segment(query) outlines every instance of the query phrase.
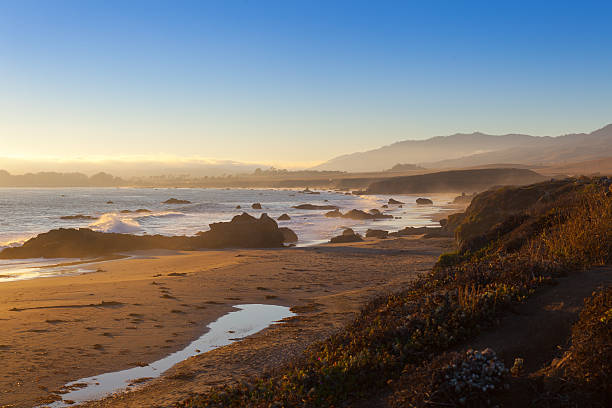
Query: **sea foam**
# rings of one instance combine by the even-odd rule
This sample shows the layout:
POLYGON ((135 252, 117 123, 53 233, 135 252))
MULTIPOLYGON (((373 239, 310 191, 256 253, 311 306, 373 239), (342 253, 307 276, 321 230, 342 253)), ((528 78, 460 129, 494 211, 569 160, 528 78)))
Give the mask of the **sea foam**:
POLYGON ((115 213, 105 213, 100 216, 99 219, 88 225, 91 229, 102 232, 115 233, 137 233, 142 231, 141 225, 134 219, 130 217, 123 217, 122 215, 115 213))

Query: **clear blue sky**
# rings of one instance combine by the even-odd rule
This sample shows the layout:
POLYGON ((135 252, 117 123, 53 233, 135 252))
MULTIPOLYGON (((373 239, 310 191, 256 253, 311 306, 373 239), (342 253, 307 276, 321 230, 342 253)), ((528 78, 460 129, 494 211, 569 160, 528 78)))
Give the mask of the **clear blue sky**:
POLYGON ((403 140, 476 130, 493 133, 521 132, 546 135, 592 130, 612 121, 612 2, 480 1, 264 1, 125 1, 0 0, 0 156, 64 157, 202 157, 290 165, 307 165, 338 155, 403 140))

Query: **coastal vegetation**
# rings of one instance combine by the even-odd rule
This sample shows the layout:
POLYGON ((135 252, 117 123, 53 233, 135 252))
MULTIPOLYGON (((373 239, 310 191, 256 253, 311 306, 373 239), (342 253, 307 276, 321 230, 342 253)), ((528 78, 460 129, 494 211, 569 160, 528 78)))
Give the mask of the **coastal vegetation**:
MULTIPOLYGON (((524 187, 508 187, 495 189, 476 196, 464 214, 449 218, 444 229, 455 231, 458 251, 441 256, 432 271, 419 277, 402 291, 373 299, 347 327, 323 341, 311 345, 302 357, 272 373, 250 381, 216 388, 183 401, 179 407, 262 407, 345 406, 375 398, 389 406, 494 406, 525 382, 510 381, 509 372, 520 373, 520 360, 508 371, 491 350, 456 352, 481 333, 495 329, 504 315, 565 276, 579 275, 581 269, 612 263, 612 201, 609 178, 569 179, 540 183, 524 187), (475 367, 491 367, 476 383, 467 384, 460 378, 475 367)), ((581 406, 580 396, 589 390, 594 406, 605 406, 606 390, 611 389, 609 360, 610 296, 609 289, 589 301, 574 331, 567 370, 555 376, 560 382, 563 376, 573 376, 576 388, 558 391, 557 406, 581 406)))

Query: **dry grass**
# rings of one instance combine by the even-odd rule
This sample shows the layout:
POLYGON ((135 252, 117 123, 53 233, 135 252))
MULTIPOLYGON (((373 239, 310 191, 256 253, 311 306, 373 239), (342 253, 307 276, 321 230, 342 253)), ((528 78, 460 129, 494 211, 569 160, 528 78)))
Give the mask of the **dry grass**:
POLYGON ((537 236, 531 239, 527 247, 529 255, 532 259, 543 259, 550 260, 573 266, 603 265, 612 262, 612 199, 601 191, 588 191, 576 198, 574 205, 562 209, 553 217, 553 225, 543 231, 537 236))

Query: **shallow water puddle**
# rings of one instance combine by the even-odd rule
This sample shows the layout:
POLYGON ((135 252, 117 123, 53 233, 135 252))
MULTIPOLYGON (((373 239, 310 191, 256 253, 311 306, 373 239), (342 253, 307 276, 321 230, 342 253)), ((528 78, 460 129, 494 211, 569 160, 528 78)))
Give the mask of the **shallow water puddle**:
POLYGON ((208 325, 209 331, 191 343, 185 348, 143 367, 137 367, 80 379, 66 384, 63 389, 71 391, 61 395, 63 400, 42 406, 55 408, 68 407, 73 404, 102 398, 112 393, 126 390, 130 384, 138 384, 140 379, 147 379, 157 377, 176 364, 192 356, 209 351, 219 347, 227 345, 243 338, 256 333, 281 320, 296 315, 287 307, 274 305, 256 304, 235 305, 234 307, 239 310, 230 312, 208 325))

